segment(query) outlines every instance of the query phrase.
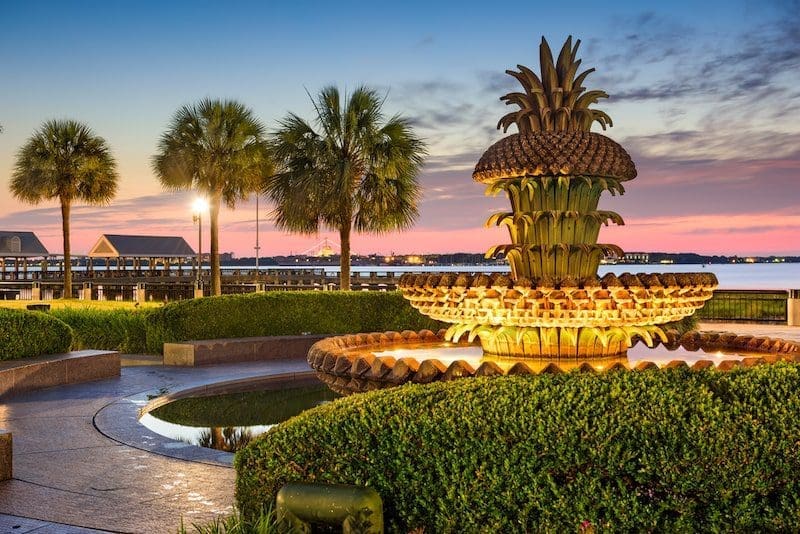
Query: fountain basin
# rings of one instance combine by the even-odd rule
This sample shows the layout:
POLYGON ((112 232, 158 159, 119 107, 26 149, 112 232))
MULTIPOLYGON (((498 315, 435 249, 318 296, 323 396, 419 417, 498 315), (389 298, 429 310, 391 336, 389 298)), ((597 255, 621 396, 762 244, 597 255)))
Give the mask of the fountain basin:
POLYGON ((639 275, 625 273, 617 277, 611 273, 600 279, 568 287, 562 283, 559 287, 535 285, 529 280, 513 280, 501 274, 471 276, 462 272, 441 274, 407 274, 400 278, 399 288, 404 297, 420 312, 434 319, 450 323, 476 322, 480 324, 525 327, 601 327, 642 326, 672 322, 692 314, 712 297, 718 279, 711 273, 646 274, 639 275))
POLYGON ((632 344, 632 337, 638 336, 651 346, 655 337, 667 341, 658 325, 676 321, 691 315, 712 297, 718 282, 712 273, 644 274, 609 274, 601 278, 591 277, 578 281, 566 278, 554 285, 547 280, 513 279, 502 274, 493 275, 455 273, 406 275, 400 279, 399 288, 404 297, 421 313, 439 321, 453 324, 446 334, 447 339, 456 341, 467 332, 471 341, 478 337, 485 353, 509 357, 583 357, 588 358, 622 356, 632 344))
POLYGON ((604 372, 616 370, 639 370, 657 368, 689 367, 693 369, 706 369, 712 367, 722 370, 782 361, 800 361, 800 346, 788 340, 720 332, 690 332, 678 337, 676 330, 667 332, 667 342, 652 350, 638 342, 626 355, 604 358, 507 358, 484 354, 477 344, 447 342, 444 329, 437 333, 425 330, 347 335, 327 338, 313 345, 308 354, 308 360, 318 377, 337 393, 348 394, 396 386, 409 382, 426 383, 476 376, 496 376, 510 374, 560 373, 575 370, 586 372, 604 372))

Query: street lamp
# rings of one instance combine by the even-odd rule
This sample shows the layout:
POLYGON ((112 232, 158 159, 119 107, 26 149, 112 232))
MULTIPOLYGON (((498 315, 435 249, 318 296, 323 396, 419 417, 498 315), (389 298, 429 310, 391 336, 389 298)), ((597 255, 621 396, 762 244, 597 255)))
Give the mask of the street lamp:
POLYGON ((256 215, 255 238, 255 263, 256 277, 258 280, 259 270, 259 257, 260 253, 259 232, 259 195, 260 194, 256 193, 256 215))
POLYGON ((201 197, 199 197, 194 200, 192 207, 193 213, 193 222, 198 222, 198 242, 197 265, 197 269, 196 280, 199 286, 201 278, 202 256, 202 215, 208 208, 208 203, 206 199, 201 197))

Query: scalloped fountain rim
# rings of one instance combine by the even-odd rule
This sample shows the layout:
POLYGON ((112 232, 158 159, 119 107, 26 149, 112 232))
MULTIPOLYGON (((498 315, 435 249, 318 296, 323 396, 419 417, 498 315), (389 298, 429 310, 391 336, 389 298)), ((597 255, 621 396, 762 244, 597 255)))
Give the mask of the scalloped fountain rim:
POLYGON ((430 273, 402 275, 398 286, 404 297, 420 312, 437 320, 453 323, 468 322, 495 325, 529 327, 594 327, 639 326, 668 323, 692 314, 711 298, 718 281, 712 273, 666 273, 640 274, 624 273, 618 276, 608 272, 604 277, 549 285, 523 278, 514 280, 503 274, 430 273))
MULTIPOLYGON (((482 376, 551 374, 562 373, 575 368, 583 372, 604 372, 620 370, 642 370, 660 367, 652 361, 641 361, 633 367, 613 357, 608 361, 593 359, 552 360, 539 369, 535 369, 531 362, 520 359, 505 369, 489 358, 476 367, 463 360, 456 360, 448 365, 437 359, 382 356, 374 354, 390 348, 416 347, 423 354, 426 347, 439 347, 446 343, 444 339, 445 329, 435 333, 427 329, 417 332, 410 331, 344 335, 324 339, 313 345, 308 354, 308 361, 321 380, 338 393, 347 394, 401 385, 405 383, 427 383, 482 376)), ((675 359, 660 368, 686 367, 695 370, 714 368, 724 371, 743 366, 748 367, 782 361, 800 362, 800 345, 789 340, 724 332, 690 332, 678 337, 677 331, 668 331, 669 342, 663 344, 669 351, 681 348, 690 351, 729 351, 742 355, 742 360, 724 360, 717 363, 714 359, 700 359, 690 366, 684 360, 675 359)), ((447 344, 447 346, 469 347, 473 344, 447 344)))

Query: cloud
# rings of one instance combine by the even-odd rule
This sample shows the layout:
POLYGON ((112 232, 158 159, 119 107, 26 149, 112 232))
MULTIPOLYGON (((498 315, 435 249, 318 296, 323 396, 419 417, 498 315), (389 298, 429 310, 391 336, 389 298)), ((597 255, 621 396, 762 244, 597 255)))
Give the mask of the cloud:
POLYGON ((426 140, 432 155, 443 155, 469 151, 474 152, 484 149, 501 135, 494 127, 503 107, 501 103, 495 99, 487 99, 476 90, 476 84, 453 80, 436 78, 425 80, 415 80, 402 83, 393 90, 393 104, 399 107, 426 140))
MULTIPOLYGON (((498 99, 503 95, 509 92, 519 90, 519 82, 513 77, 504 72, 490 71, 479 71, 476 75, 481 92, 498 99)), ((512 66, 506 67, 511 68, 512 66)))
POLYGON ((427 35, 422 38, 414 44, 414 48, 425 48, 429 47, 435 43, 435 37, 432 35, 427 35))
POLYGON ((636 87, 631 89, 618 91, 613 94, 614 101, 641 101, 664 100, 669 100, 697 94, 697 88, 687 83, 662 83, 654 86, 636 87))
POLYGON ((625 65, 627 71, 631 63, 646 64, 661 62, 667 59, 681 57, 690 51, 685 36, 693 34, 694 29, 672 17, 651 11, 645 11, 637 14, 613 17, 609 22, 609 26, 615 28, 614 37, 604 35, 602 39, 593 37, 586 44, 589 52, 600 51, 602 55, 596 63, 602 65, 625 65))
POLYGON ((727 128, 723 125, 707 124, 705 129, 669 131, 625 137, 621 142, 630 152, 640 157, 660 157, 667 160, 679 161, 720 160, 784 160, 788 163, 800 160, 800 132, 787 132, 771 130, 759 130, 742 123, 736 128, 727 128))
MULTIPOLYGON (((766 3, 766 8, 772 8, 771 16, 761 22, 755 22, 742 33, 725 38, 699 31, 695 28, 648 11, 632 17, 621 17, 611 23, 621 36, 615 38, 590 40, 591 50, 601 52, 597 64, 603 66, 603 72, 592 80, 611 94, 614 102, 666 101, 684 99, 704 99, 723 103, 731 99, 747 97, 740 105, 738 113, 744 113, 760 99, 765 98, 774 106, 780 106, 781 95, 775 93, 797 85, 800 77, 800 1, 766 3)), ((769 9, 759 8, 760 14, 769 14, 769 9)))

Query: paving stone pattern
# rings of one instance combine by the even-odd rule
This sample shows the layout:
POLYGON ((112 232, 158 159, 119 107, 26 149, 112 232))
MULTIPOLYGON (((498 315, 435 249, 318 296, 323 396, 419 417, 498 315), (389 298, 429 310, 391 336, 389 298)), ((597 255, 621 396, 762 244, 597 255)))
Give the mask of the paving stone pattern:
POLYGON ((232 455, 180 444, 155 435, 136 422, 137 409, 147 401, 147 396, 209 383, 255 376, 301 372, 309 370, 304 359, 236 364, 193 369, 154 366, 126 367, 118 378, 24 393, 5 399, 0 408, 0 427, 14 433, 13 479, 0 484, 0 532, 93 532, 71 526, 115 532, 145 533, 176 532, 182 516, 186 524, 208 521, 216 515, 230 512, 233 502, 235 472, 230 466, 232 455))

